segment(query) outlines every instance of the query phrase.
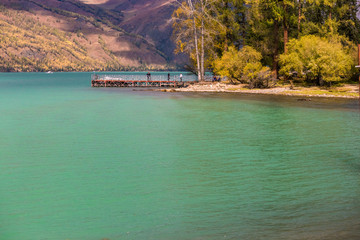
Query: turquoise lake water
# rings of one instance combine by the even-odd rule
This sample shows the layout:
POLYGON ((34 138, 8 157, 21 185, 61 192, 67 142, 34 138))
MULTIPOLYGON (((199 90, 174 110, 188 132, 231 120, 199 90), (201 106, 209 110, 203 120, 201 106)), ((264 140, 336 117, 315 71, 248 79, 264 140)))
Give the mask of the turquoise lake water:
POLYGON ((126 89, 94 89, 90 87, 90 73, 0 73, 0 240, 44 240, 191 239, 360 239, 360 114, 357 100, 342 100, 314 99, 310 102, 300 102, 295 98, 225 94, 164 93, 126 89))

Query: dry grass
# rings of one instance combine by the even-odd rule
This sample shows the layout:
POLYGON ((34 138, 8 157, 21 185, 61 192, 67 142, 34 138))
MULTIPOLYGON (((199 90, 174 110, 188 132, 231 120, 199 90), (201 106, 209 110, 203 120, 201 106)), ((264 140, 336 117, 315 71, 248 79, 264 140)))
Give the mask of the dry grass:
POLYGON ((245 91, 250 89, 247 88, 243 85, 231 85, 225 89, 228 91, 245 91))
POLYGON ((327 89, 318 87, 306 87, 308 88, 302 87, 297 87, 293 90, 289 90, 284 92, 285 94, 296 95, 317 96, 326 96, 347 97, 358 97, 359 95, 358 90, 358 86, 354 85, 346 85, 339 87, 335 87, 327 89))

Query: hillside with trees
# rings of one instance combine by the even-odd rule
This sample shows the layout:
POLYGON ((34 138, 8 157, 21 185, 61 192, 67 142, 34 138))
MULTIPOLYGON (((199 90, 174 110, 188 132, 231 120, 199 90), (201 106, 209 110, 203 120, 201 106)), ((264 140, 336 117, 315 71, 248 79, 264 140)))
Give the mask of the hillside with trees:
POLYGON ((6 0, 1 2, 0 9, 0 71, 82 71, 105 70, 123 70, 160 69, 169 68, 169 63, 166 55, 162 52, 152 43, 140 35, 126 32, 120 25, 123 20, 123 13, 119 10, 108 10, 104 8, 87 4, 74 0, 31 0, 27 1, 17 0, 6 0))
POLYGON ((174 0, 2 0, 0 7, 0 71, 73 71, 169 69, 183 66, 184 59, 190 59, 188 64, 198 75, 198 80, 203 80, 205 72, 209 70, 226 77, 233 83, 247 83, 251 86, 265 87, 273 84, 279 80, 316 85, 330 85, 339 82, 350 81, 356 77, 356 43, 360 42, 360 24, 357 15, 359 7, 357 0, 174 0))
POLYGON ((341 82, 348 82, 356 78, 357 72, 354 66, 357 65, 357 48, 356 44, 360 42, 360 22, 357 16, 360 4, 355 0, 225 0, 187 0, 178 2, 178 8, 173 14, 174 39, 177 45, 177 51, 186 53, 191 57, 195 72, 197 72, 199 81, 203 80, 205 69, 213 69, 216 74, 226 77, 233 83, 248 83, 250 87, 267 87, 275 83, 279 80, 313 85, 328 86, 341 82))

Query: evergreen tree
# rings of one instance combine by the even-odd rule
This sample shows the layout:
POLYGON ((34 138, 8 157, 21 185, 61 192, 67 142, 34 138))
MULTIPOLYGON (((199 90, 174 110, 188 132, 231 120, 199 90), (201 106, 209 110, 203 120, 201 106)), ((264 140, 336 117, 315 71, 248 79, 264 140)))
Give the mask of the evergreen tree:
POLYGON ((217 18, 220 23, 225 27, 225 30, 218 34, 214 40, 215 42, 215 49, 218 56, 221 56, 223 52, 227 50, 229 46, 235 46, 237 49, 245 45, 245 41, 244 40, 246 36, 247 26, 247 12, 248 8, 245 4, 245 0, 224 0, 222 1, 217 1, 214 3, 217 10, 217 18))

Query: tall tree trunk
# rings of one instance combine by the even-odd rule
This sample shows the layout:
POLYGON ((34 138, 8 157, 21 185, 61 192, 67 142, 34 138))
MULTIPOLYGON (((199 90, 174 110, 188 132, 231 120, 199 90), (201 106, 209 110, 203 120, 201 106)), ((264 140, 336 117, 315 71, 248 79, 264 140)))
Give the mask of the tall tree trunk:
POLYGON ((204 22, 202 18, 201 27, 201 79, 203 82, 204 78, 204 73, 205 75, 204 70, 205 72, 204 67, 205 51, 204 48, 204 22))
POLYGON ((284 52, 286 55, 287 51, 288 35, 288 30, 287 13, 287 9, 285 3, 283 3, 284 14, 283 21, 283 27, 284 43, 284 52))
POLYGON ((196 28, 195 18, 194 16, 193 21, 194 34, 195 48, 196 52, 197 66, 198 81, 201 81, 201 76, 200 59, 198 45, 198 38, 196 28))
POLYGON ((191 14, 193 22, 194 40, 195 48, 196 52, 197 68, 198 81, 201 81, 201 74, 200 63, 200 59, 198 45, 198 39, 196 26, 194 10, 193 3, 192 5, 192 0, 188 0, 188 3, 191 10, 191 14))
POLYGON ((287 51, 287 44, 289 40, 288 33, 289 35, 289 31, 287 26, 285 24, 284 29, 284 52, 286 55, 287 51))
POLYGON ((247 22, 246 15, 244 14, 242 14, 242 38, 241 42, 242 41, 240 45, 243 46, 247 45, 246 44, 245 40, 246 40, 247 33, 246 29, 247 31, 246 27, 248 23, 247 22))
POLYGON ((287 51, 288 36, 288 29, 287 25, 284 25, 284 52, 286 55, 287 51))
POLYGON ((201 80, 204 81, 205 69, 204 65, 205 63, 205 49, 204 42, 205 28, 204 24, 205 12, 205 0, 202 0, 201 3, 201 38, 201 80))
POLYGON ((302 0, 298 0, 298 24, 297 28, 298 32, 298 39, 300 36, 301 26, 302 10, 302 0))
POLYGON ((278 65, 279 45, 279 24, 276 20, 274 23, 274 30, 273 37, 274 35, 274 40, 273 45, 274 43, 273 58, 273 64, 272 68, 274 75, 275 79, 279 78, 278 77, 278 65))

